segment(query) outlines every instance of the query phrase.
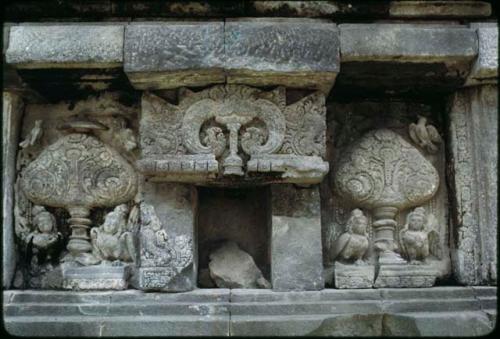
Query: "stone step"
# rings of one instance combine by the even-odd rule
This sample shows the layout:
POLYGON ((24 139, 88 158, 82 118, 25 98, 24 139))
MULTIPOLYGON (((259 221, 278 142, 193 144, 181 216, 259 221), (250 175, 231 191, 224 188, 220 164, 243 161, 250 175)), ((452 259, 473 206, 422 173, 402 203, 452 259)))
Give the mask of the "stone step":
POLYGON ((410 289, 325 290, 304 292, 276 292, 271 290, 215 289, 203 289, 182 293, 147 293, 133 290, 109 292, 34 291, 4 291, 4 320, 8 332, 17 335, 97 336, 102 335, 121 335, 125 336, 144 335, 166 336, 189 335, 360 335, 402 335, 404 327, 409 335, 421 335, 437 333, 445 335, 472 335, 485 334, 493 329, 496 318, 496 288, 445 287, 410 289))

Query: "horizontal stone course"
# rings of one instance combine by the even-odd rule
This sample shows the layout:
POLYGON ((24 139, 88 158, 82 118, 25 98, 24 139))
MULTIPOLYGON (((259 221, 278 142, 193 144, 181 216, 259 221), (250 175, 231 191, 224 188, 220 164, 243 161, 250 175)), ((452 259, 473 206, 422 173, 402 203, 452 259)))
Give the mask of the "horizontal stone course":
POLYGON ((473 30, 465 26, 422 24, 394 24, 384 23, 380 24, 339 24, 341 48, 341 62, 358 61, 385 61, 412 62, 429 62, 465 60, 471 60, 477 55, 477 38, 473 30))
POLYGON ((123 25, 112 25, 84 23, 80 24, 55 24, 26 25, 10 26, 9 46, 6 52, 6 62, 20 68, 53 68, 57 67, 64 68, 97 68, 120 67, 123 61, 123 25))
POLYGON ((178 335, 345 335, 482 335, 492 331, 497 312, 492 308, 483 311, 479 304, 481 299, 489 298, 496 303, 496 287, 435 287, 423 289, 387 289, 341 290, 327 289, 319 291, 279 292, 268 290, 236 289, 201 289, 183 293, 146 293, 139 291, 93 292, 31 291, 4 291, 4 309, 6 329, 10 334, 24 335, 94 336, 101 335, 159 335, 163 336, 178 335))

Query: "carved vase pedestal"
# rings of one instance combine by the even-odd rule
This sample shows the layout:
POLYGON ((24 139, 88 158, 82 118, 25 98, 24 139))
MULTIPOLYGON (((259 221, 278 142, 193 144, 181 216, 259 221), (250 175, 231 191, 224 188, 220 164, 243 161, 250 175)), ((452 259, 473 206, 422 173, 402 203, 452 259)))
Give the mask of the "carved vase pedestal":
POLYGON ((418 265, 402 264, 384 264, 381 265, 377 276, 374 283, 374 287, 379 288, 398 288, 427 287, 431 287, 435 284, 436 278, 441 274, 434 266, 425 264, 418 265))
POLYGON ((62 263, 63 283, 63 289, 80 290, 123 290, 128 288, 128 281, 131 271, 131 267, 127 265, 116 266, 106 265, 80 266, 73 263, 62 263))
POLYGON ((358 265, 348 264, 350 265, 343 264, 337 261, 333 267, 334 278, 334 282, 335 288, 344 289, 354 289, 371 288, 373 287, 375 272, 375 268, 372 264, 358 265))

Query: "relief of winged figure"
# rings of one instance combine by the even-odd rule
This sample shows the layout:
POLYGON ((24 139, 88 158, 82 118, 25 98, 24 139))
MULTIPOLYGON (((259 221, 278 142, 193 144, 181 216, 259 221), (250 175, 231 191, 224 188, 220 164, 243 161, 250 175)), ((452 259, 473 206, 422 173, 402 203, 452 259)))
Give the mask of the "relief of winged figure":
POLYGON ((411 140, 425 150, 430 153, 435 153, 439 150, 437 144, 441 143, 441 138, 436 128, 432 124, 427 124, 427 118, 420 116, 417 123, 411 123, 409 127, 409 133, 411 140))
POLYGON ((341 235, 338 239, 333 242, 331 256, 332 260, 339 259, 337 260, 348 262, 353 262, 358 265, 364 264, 369 250, 369 241, 367 232, 368 224, 368 220, 367 218, 360 209, 354 209, 351 213, 346 225, 346 232, 341 235))
POLYGON ((129 262, 134 261, 135 255, 135 251, 133 243, 133 238, 131 233, 128 229, 127 222, 128 208, 126 204, 122 204, 117 206, 112 212, 108 213, 105 217, 104 223, 99 227, 92 228, 90 232, 92 247, 92 255, 97 259, 92 263, 94 264, 102 262, 116 262, 120 261, 129 262))
POLYGON ((407 215, 406 223, 401 230, 399 234, 399 238, 400 246, 403 256, 408 260, 410 264, 418 264, 425 263, 429 256, 433 255, 439 258, 440 256, 439 234, 437 230, 437 220, 432 214, 426 215, 425 209, 422 207, 417 207, 407 215))

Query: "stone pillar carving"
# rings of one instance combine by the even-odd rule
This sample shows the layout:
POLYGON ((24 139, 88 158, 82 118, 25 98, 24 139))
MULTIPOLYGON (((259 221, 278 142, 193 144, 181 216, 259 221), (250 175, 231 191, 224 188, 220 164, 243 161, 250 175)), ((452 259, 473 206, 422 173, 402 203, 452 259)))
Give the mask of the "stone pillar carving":
POLYGON ((3 243, 2 265, 3 269, 3 286, 5 290, 10 287, 14 274, 16 262, 16 249, 14 241, 14 222, 13 218, 14 202, 14 188, 16 164, 16 156, 18 144, 18 140, 23 109, 23 101, 19 95, 11 92, 3 92, 3 122, 2 127, 3 139, 2 162, 3 166, 2 175, 3 198, 2 205, 2 221, 3 229, 2 233, 3 243))
POLYGON ((454 275, 459 283, 470 285, 485 284, 497 284, 497 228, 498 222, 497 199, 498 151, 497 147, 498 129, 498 85, 483 85, 461 89, 451 96, 449 103, 449 141, 450 145, 449 170, 450 185, 453 192, 452 210, 451 255, 454 275))
POLYGON ((133 286, 140 289, 172 292, 187 291, 196 288, 197 274, 197 253, 195 240, 195 222, 197 197, 195 188, 186 184, 168 183, 158 183, 144 182, 141 191, 142 201, 140 209, 140 228, 138 236, 138 253, 137 268, 131 281, 133 286))
POLYGON ((271 235, 271 282, 273 290, 319 290, 324 288, 321 233, 320 199, 318 187, 304 188, 298 188, 292 185, 273 185, 271 189, 272 200, 271 235))

